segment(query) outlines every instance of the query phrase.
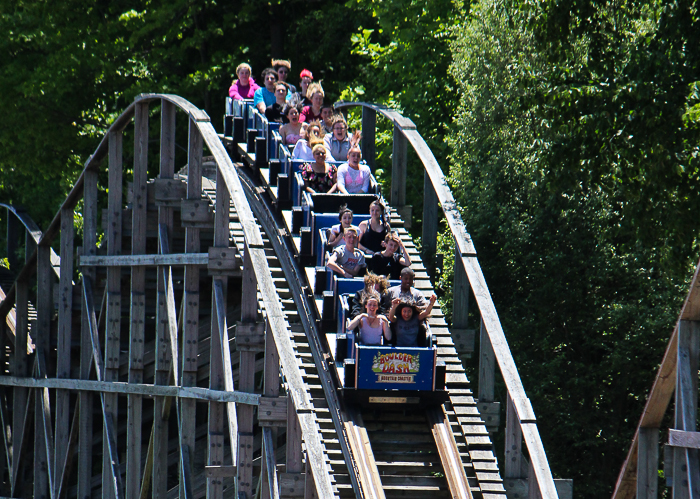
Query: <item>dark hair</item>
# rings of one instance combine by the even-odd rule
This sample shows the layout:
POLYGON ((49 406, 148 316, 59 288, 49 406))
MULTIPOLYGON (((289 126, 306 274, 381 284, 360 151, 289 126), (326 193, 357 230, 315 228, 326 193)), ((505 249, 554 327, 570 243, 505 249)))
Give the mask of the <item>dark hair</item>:
POLYGON ((371 291, 367 291, 363 290, 362 293, 361 303, 365 309, 367 304, 370 299, 374 299, 379 303, 377 304, 381 305, 381 296, 377 292, 373 290, 371 291))
POLYGON ((409 267, 404 267, 401 271, 400 275, 402 276, 405 274, 407 274, 413 277, 415 276, 415 272, 409 267))
POLYGON ((342 218, 345 213, 348 212, 353 216, 354 216, 354 212, 346 206, 348 205, 346 204, 344 204, 340 206, 339 211, 339 220, 342 221, 342 218))
MULTIPOLYGON (((370 203, 370 210, 372 206, 379 206, 380 208, 382 213, 380 219, 381 217, 382 226, 384 227, 388 227, 385 216, 386 212, 386 209, 382 202, 378 199, 377 199, 370 203)), ((368 228, 369 226, 369 221, 368 223, 368 228)), ((391 233, 390 230, 389 233, 391 233)))
POLYGON ((294 105, 290 105, 288 102, 283 108, 282 111, 282 115, 286 117, 288 114, 292 109, 296 109, 298 113, 299 111, 300 113, 299 107, 294 105))
POLYGON ((411 300, 406 300, 408 301, 403 301, 396 307, 395 314, 397 318, 401 317, 401 313, 404 308, 410 308, 413 312, 414 315, 419 315, 420 313, 416 304, 411 300))
POLYGON ((267 68, 262 71, 262 81, 264 82, 266 77, 268 74, 272 74, 275 76, 275 80, 279 82, 279 77, 277 72, 275 69, 271 68, 267 68))

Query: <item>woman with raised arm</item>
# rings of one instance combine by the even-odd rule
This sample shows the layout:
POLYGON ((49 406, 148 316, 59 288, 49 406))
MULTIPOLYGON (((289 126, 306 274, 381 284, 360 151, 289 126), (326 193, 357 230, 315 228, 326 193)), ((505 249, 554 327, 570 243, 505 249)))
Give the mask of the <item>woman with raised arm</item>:
POLYGON ((391 341, 391 331, 389 327, 389 322, 385 316, 378 314, 380 303, 380 297, 378 293, 374 292, 369 292, 366 297, 364 304, 366 312, 359 315, 347 323, 347 331, 360 327, 360 342, 365 345, 379 345, 383 344, 383 340, 391 341))
POLYGON ((347 155, 347 162, 342 164, 338 170, 338 188, 340 192, 344 194, 367 193, 369 190, 371 172, 368 166, 360 164, 362 156, 359 144, 361 137, 361 132, 355 131, 350 141, 350 146, 347 155))
POLYGON ((279 132, 283 142, 286 145, 295 145, 300 140, 302 131, 302 124, 299 120, 300 114, 298 108, 287 103, 282 111, 282 115, 285 116, 288 122, 280 127, 279 132))
POLYGON ((437 298, 434 293, 429 300, 428 306, 421 312, 413 302, 407 301, 402 301, 398 298, 392 299, 392 304, 389 314, 389 320, 396 325, 396 346, 403 347, 418 347, 418 334, 422 323, 430 314, 437 298))
POLYGON ((237 79, 234 80, 229 90, 229 97, 235 100, 249 99, 253 99, 255 91, 260 88, 251 76, 252 72, 251 66, 246 63, 240 63, 236 69, 236 73, 237 79))
POLYGON ((369 208, 370 216, 370 220, 363 221, 359 224, 360 236, 359 248, 368 256, 383 251, 385 238, 390 233, 391 229, 385 215, 385 207, 378 199, 371 203, 369 208))

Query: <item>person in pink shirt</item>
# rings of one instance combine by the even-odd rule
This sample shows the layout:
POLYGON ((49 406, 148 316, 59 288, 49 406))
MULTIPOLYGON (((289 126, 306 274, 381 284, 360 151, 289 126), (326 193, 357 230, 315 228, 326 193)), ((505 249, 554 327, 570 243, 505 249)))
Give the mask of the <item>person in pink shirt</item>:
POLYGON ((233 81, 231 86, 229 89, 229 97, 235 100, 249 99, 253 99, 255 91, 260 88, 251 76, 252 70, 250 65, 246 63, 240 63, 236 69, 237 79, 233 81))

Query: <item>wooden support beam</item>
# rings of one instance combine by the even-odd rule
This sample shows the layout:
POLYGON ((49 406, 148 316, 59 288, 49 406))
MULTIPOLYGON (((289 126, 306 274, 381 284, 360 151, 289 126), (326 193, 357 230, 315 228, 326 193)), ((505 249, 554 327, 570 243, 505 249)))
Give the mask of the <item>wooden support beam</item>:
POLYGON ((390 202, 393 207, 398 209, 406 205, 407 155, 407 141, 401 129, 398 125, 394 125, 393 136, 392 161, 392 176, 390 202))
POLYGON ((286 472, 301 474, 304 469, 303 462, 302 439, 301 430, 291 395, 287 394, 287 411, 286 452, 286 472))
MULTIPOLYGON (((108 485, 111 489, 110 494, 117 499, 123 497, 121 476, 119 462, 119 456, 117 446, 116 429, 110 412, 107 411, 105 405, 105 396, 101 392, 100 397, 102 409, 104 434, 106 438, 106 451, 109 457, 106 461, 111 476, 108 481, 108 485)), ((91 340, 91 344, 92 360, 94 364, 94 368, 98 381, 104 381, 104 363, 102 358, 94 304, 93 300, 92 281, 91 277, 83 276, 83 286, 84 292, 83 301, 87 316, 88 327, 91 340)))
POLYGON ((362 137, 361 141, 362 151, 363 158, 374 172, 376 165, 375 139, 376 141, 376 112, 374 109, 362 107, 362 137))
MULTIPOLYGON (((184 321, 182 331, 181 372, 180 386, 196 386, 197 365, 199 318, 199 267, 194 265, 186 265, 184 281, 184 321)), ((202 136, 194 121, 190 118, 189 123, 188 163, 188 179, 187 194, 188 200, 201 200, 201 180, 202 136)), ((179 423, 180 421, 179 436, 180 448, 186 449, 191 455, 195 455, 195 438, 196 418, 194 401, 184 400, 179 403, 180 412, 179 423)), ((200 249, 200 229, 192 227, 187 227, 185 237, 185 253, 198 253, 200 249)), ((181 498, 187 494, 185 485, 186 476, 181 474, 180 493, 181 498)))
MULTIPOLYGON (((224 335, 227 328, 226 321, 226 303, 227 277, 214 277, 212 291, 211 331, 210 346, 210 390, 223 390, 226 386, 226 373, 224 365, 225 351, 230 348, 228 341, 224 341, 224 335)), ((207 466, 222 466, 224 462, 224 432, 225 420, 224 405, 213 403, 209 403, 207 462, 207 466)), ((229 196, 223 180, 217 168, 216 198, 214 236, 214 247, 209 250, 226 252, 229 248, 229 196)), ((207 480, 207 497, 211 499, 223 499, 223 482, 222 477, 210 476, 207 480)))
POLYGON ((273 429, 267 427, 262 429, 264 464, 266 481, 268 486, 265 490, 267 492, 270 499, 279 499, 279 487, 276 466, 273 436, 273 429))
MULTIPOLYGON (((252 498, 253 491, 252 486, 253 476, 252 469, 253 451, 252 447, 253 441, 253 409, 248 407, 238 407, 238 429, 239 435, 238 440, 237 479, 237 493, 240 497, 241 493, 252 498)), ((242 276, 241 321, 245 323, 252 323, 256 321, 258 312, 257 291, 257 283, 255 271, 250 255, 252 248, 246 246, 244 265, 242 276)), ((255 386, 254 380, 255 372, 255 352, 249 351, 239 351, 239 390, 245 392, 254 392, 255 386)))
POLYGON ((42 388, 95 393, 130 395, 137 395, 149 397, 169 397, 210 402, 227 403, 234 403, 254 406, 259 405, 260 395, 253 393, 246 393, 238 391, 214 390, 194 386, 184 387, 131 383, 123 382, 49 378, 45 379, 25 378, 19 378, 11 376, 0 376, 0 386, 6 386, 38 389, 42 388))
MULTIPOLYGON (((74 267, 73 262, 75 232, 74 227, 74 209, 66 208, 61 211, 60 255, 62 259, 60 270, 59 289, 57 341, 56 360, 56 378, 65 379, 70 378, 73 305, 73 284, 72 280, 74 267)), ((55 451, 54 476, 55 495, 58 495, 63 468, 68 449, 70 416, 70 407, 69 392, 57 389, 56 394, 55 451)))
POLYGON ((658 499, 658 472, 659 428, 641 428, 639 438, 639 447, 637 467, 637 499, 658 499))
MULTIPOLYGON (((27 344, 28 332, 28 282, 19 278, 16 282, 16 321, 13 372, 16 377, 27 377, 27 349, 22 346, 27 344)), ((26 412, 28 404, 28 389, 14 389, 13 394, 13 446, 12 479, 11 496, 18 492, 17 481, 21 465, 22 443, 23 443, 26 420, 26 412)))
POLYGON ((94 266, 119 267, 124 266, 161 266, 184 265, 195 265, 206 266, 209 262, 209 253, 193 253, 191 254, 177 254, 159 255, 155 254, 141 255, 98 256, 90 257, 80 257, 80 263, 81 267, 94 266))
POLYGON ((504 478, 520 478, 523 458, 522 453, 522 433, 515 408, 509 394, 507 394, 506 422, 505 445, 505 455, 504 478))
MULTIPOLYGON (((170 241, 174 223, 173 208, 165 202, 168 196, 175 197, 175 203, 179 204, 182 197, 186 195, 186 187, 178 180, 174 180, 175 152, 176 106, 163 98, 161 102, 160 160, 160 174, 156 181, 156 202, 159 206, 158 212, 159 234, 159 250, 161 254, 169 253, 170 241), (172 183, 167 188, 162 183, 172 183)), ((174 372, 174 381, 180 380, 177 371, 177 357, 173 360, 173 349, 177 352, 177 342, 171 343, 177 334, 177 319, 172 281, 172 273, 169 267, 163 266, 158 269, 157 287, 158 299, 156 323, 156 355, 154 384, 159 385, 168 385, 170 381, 170 371, 174 372)), ((152 483, 153 499, 167 499, 168 418, 164 417, 166 398, 156 397, 154 401, 153 445, 148 447, 152 457, 152 483)))
POLYGON ((490 402, 494 401, 495 395, 495 373, 496 363, 495 354, 485 327, 483 319, 480 322, 480 346, 479 369, 478 392, 478 398, 479 402, 490 402))
POLYGON ((468 279, 463 265, 460 256, 458 247, 456 247, 453 283, 453 307, 452 328, 466 330, 468 327, 468 319, 470 288, 468 279))
MULTIPOLYGON (((227 324, 225 320, 225 295, 223 291, 223 286, 214 281, 215 303, 217 310, 217 318, 219 322, 218 330, 220 335, 220 339, 222 359, 224 387, 227 393, 233 394, 244 397, 250 396, 250 394, 235 391, 231 358, 230 345, 227 324)), ((226 407, 229 435, 233 465, 237 466, 238 432, 238 419, 236 403, 228 403, 226 407)))
MULTIPOLYGON (((53 485, 53 434, 51 426, 51 415, 48 397, 48 390, 35 391, 34 462, 34 498, 53 497, 54 492, 53 485), (51 441, 47 449, 47 442, 50 437, 51 441)), ((51 343, 51 321, 54 312, 53 303, 53 271, 50 258, 50 246, 39 245, 37 251, 37 320, 34 337, 36 353, 35 361, 42 364, 41 377, 46 376, 43 354, 49 351, 51 343)))
MULTIPOLYGON (((700 322, 696 321, 681 320, 679 324, 679 331, 677 357, 676 382, 675 427, 684 431, 695 431, 698 405, 698 368, 700 361, 700 322)), ((700 466, 697 449, 675 447, 674 452, 673 485, 673 499, 700 497, 700 466)))
POLYGON ((266 426, 263 430, 263 435, 269 435, 264 451, 265 464, 268 472, 263 475, 262 499, 273 499, 280 496, 277 482, 276 467, 274 456, 276 446, 277 430, 274 426, 286 426, 287 409, 286 404, 286 398, 279 397, 280 375, 279 355, 277 350, 269 321, 265 321, 265 360, 263 377, 264 385, 263 392, 264 396, 260 399, 263 406, 263 411, 258 406, 258 418, 261 426, 266 426))
MULTIPOLYGON (((107 224, 105 231, 107 239, 107 255, 111 258, 118 257, 122 251, 122 212, 123 202, 122 169, 123 135, 121 131, 109 133, 109 162, 107 224)), ((121 267, 109 267, 107 271, 106 294, 107 303, 106 309, 105 346, 104 356, 105 362, 104 381, 118 381, 121 334, 121 267)), ((107 433, 103 429, 103 463, 102 486, 104 499, 114 499, 109 447, 109 439, 107 433)), ((104 395, 105 412, 109 414, 114 425, 118 425, 118 398, 116 394, 104 395)), ((83 261, 86 257, 81 257, 81 266, 83 261)))
MULTIPOLYGON (((92 456, 93 440, 93 395, 88 392, 79 392, 80 404, 80 423, 78 453, 78 497, 83 498, 90 496, 92 489, 91 481, 93 460, 92 456)), ((83 192, 84 207, 83 222, 83 256, 95 256, 97 239, 97 171, 85 169, 84 173, 83 192)), ((83 295, 81 313, 80 378, 85 380, 89 378, 91 366, 93 359, 91 331, 89 323, 90 319, 85 298, 86 292, 91 294, 92 290, 86 290, 85 283, 95 277, 95 269, 85 268, 83 272, 83 295)))
POLYGON ((431 182, 430 177, 427 172, 424 174, 423 207, 422 236, 421 242, 422 244, 422 256, 424 261, 432 268, 437 248, 438 214, 438 203, 437 196, 431 182))
MULTIPOLYGON (((148 104, 140 102, 135 105, 134 124, 134 154, 131 255, 146 254, 148 137, 149 127, 148 104)), ((143 383, 145 327, 145 297, 146 287, 144 266, 132 266, 131 271, 129 345, 129 369, 128 382, 133 383, 143 383)), ((129 395, 127 407, 126 498, 136 498, 140 493, 142 473, 141 468, 142 414, 142 395, 129 395)))

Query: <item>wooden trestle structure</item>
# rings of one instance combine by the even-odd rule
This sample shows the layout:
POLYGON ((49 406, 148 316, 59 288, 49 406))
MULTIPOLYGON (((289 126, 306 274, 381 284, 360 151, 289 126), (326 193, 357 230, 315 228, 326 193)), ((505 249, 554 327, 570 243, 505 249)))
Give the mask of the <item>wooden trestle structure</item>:
MULTIPOLYGON (((46 231, 42 233, 24 213, 8 206, 8 256, 11 272, 0 272, 0 364, 0 422, 3 431, 0 446, 0 496, 46 498, 207 498, 348 497, 386 497, 362 420, 342 412, 325 353, 320 346, 312 308, 299 309, 300 295, 314 295, 303 282, 289 283, 293 258, 286 251, 287 230, 254 217, 250 198, 266 190, 242 179, 206 113, 175 95, 143 94, 114 122, 46 231), (176 111, 187 120, 187 167, 176 170, 176 111), (149 120, 159 106, 159 154, 149 154, 149 120), (124 135, 133 136, 133 179, 125 178, 124 135), (82 217, 82 245, 76 246, 75 219, 79 207, 82 217), (289 314, 299 315, 292 327, 289 314), (149 182, 148 170, 158 176, 149 182)), ((391 110, 364 103, 344 103, 336 107, 362 106, 365 156, 373 160, 375 121, 380 114, 394 123, 394 141, 391 203, 400 215, 410 210, 405 201, 407 145, 411 144, 425 168, 424 251, 434 253, 440 209, 456 242, 455 307, 452 334, 441 321, 441 352, 449 361, 447 380, 451 401, 426 417, 433 435, 449 497, 503 498, 508 487, 534 498, 557 498, 558 494, 538 432, 535 415, 523 387, 472 245, 439 165, 411 121, 391 110), (455 346, 475 332, 467 329, 469 300, 477 303, 480 326, 478 403, 474 399, 455 346), (498 422, 500 409, 494 392, 497 366, 506 387, 506 462, 502 479, 479 411, 498 422)), ((421 265, 423 282, 430 283, 421 265)))
MULTIPOLYGON (((0 446, 3 495, 18 497, 145 497, 166 498, 175 485, 181 497, 222 497, 236 485, 238 497, 253 498, 253 467, 262 466, 263 498, 280 486, 266 488, 268 480, 282 483, 288 496, 333 498, 334 494, 318 430, 290 343, 290 335, 272 279, 261 235, 229 157, 206 114, 175 95, 141 95, 113 124, 46 232, 26 223, 26 261, 0 305, 6 334, 0 334, 2 362, 10 376, 0 376, 0 414, 4 438, 0 446), (157 181, 148 185, 149 106, 152 102, 161 106, 160 169, 157 181), (175 175, 175 116, 178 109, 188 115, 188 182, 184 183, 175 175), (128 207, 123 204, 123 130, 134 120, 133 185, 128 207), (216 162, 216 210, 202 199, 202 161, 204 145, 216 162), (77 204, 82 201, 83 246, 75 248, 74 218, 77 204), (284 434, 284 473, 278 475, 275 452, 280 434, 284 434), (106 206, 101 244, 98 249, 98 207, 106 206), (195 462, 204 462, 204 474, 191 475, 195 462), (231 358, 231 329, 236 335, 236 358, 231 358), (108 170, 106 190, 97 185, 103 171, 108 170), (231 232, 239 235, 242 252, 232 243, 231 232), (262 465, 253 462, 253 453, 262 449, 262 465), (254 439, 254 423, 262 427, 261 438, 254 439), (30 302, 36 309, 36 320, 29 321, 30 302), (253 393, 262 382, 263 396, 253 393), (59 256, 51 247, 60 244, 59 256)), ((10 240, 19 236, 21 217, 11 216, 10 240)), ((17 249, 16 239, 8 241, 9 249, 17 249)))
POLYGON ((620 472, 612 499, 654 499, 658 497, 659 448, 661 443, 664 447, 663 466, 666 485, 672 488, 672 498, 677 499, 685 498, 700 499, 700 434, 697 430, 698 408, 698 375, 700 360, 700 264, 698 264, 693 277, 690 290, 673 331, 625 461, 620 472), (662 443, 660 429, 674 393, 675 397, 673 423, 662 443))

